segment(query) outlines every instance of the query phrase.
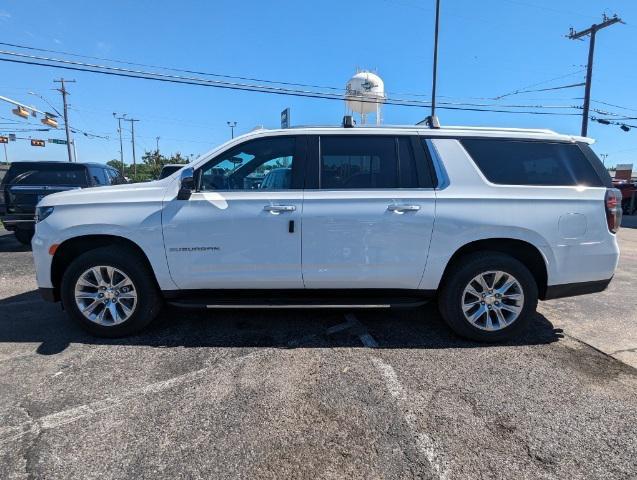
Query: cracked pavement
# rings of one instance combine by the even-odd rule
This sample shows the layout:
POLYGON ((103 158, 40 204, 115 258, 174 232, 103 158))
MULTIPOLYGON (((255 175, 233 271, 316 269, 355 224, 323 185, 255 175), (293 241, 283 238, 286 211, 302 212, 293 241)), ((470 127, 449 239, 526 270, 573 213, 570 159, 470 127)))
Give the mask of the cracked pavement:
POLYGON ((628 479, 637 477, 637 370, 585 344, 574 326, 587 307, 605 328, 606 317, 591 310, 617 304, 621 323, 629 324, 631 312, 624 299, 636 267, 627 253, 622 259, 618 286, 601 299, 592 296, 543 304, 531 327, 517 341, 502 345, 483 345, 456 339, 442 323, 433 304, 414 311, 365 312, 273 311, 194 312, 169 309, 144 334, 121 340, 91 338, 69 321, 57 305, 44 303, 37 296, 30 255, 8 235, 0 237, 0 479, 241 478, 535 479, 570 478, 628 479))

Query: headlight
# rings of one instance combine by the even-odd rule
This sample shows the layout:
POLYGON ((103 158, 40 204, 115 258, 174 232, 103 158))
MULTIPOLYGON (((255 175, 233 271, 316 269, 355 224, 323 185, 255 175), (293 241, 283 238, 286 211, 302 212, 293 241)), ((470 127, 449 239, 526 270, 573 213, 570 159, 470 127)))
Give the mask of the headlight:
POLYGON ((45 219, 52 214, 54 210, 54 206, 47 206, 43 207, 37 207, 36 209, 35 222, 37 223, 44 220, 45 219))

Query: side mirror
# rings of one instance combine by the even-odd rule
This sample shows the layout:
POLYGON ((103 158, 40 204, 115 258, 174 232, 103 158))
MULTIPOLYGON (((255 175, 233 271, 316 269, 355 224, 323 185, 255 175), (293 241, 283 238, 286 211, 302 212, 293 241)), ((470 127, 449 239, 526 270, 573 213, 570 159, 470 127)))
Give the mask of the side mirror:
POLYGON ((192 193, 195 188, 194 171, 192 167, 188 167, 181 171, 180 180, 180 187, 177 196, 177 200, 188 200, 192 193))

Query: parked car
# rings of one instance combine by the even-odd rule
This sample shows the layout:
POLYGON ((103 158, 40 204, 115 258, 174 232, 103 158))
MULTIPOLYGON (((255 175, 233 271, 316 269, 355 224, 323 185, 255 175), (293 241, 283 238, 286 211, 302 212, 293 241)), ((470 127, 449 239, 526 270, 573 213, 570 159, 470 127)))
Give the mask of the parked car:
POLYGON ((96 186, 104 186, 125 183, 123 177, 114 169, 102 164, 94 163, 75 163, 42 161, 40 162, 13 162, 0 184, 4 204, 0 211, 0 219, 7 230, 14 232, 17 239, 24 244, 30 244, 34 231, 34 220, 36 205, 42 198, 53 193, 70 190, 96 186))
POLYGON ((586 138, 567 136, 544 130, 403 127, 345 128, 334 127, 258 131, 239 137, 205 155, 176 175, 139 188, 127 185, 58 193, 44 198, 39 205, 33 248, 39 288, 45 298, 63 303, 66 312, 94 335, 124 336, 142 329, 156 316, 164 302, 190 308, 369 308, 414 307, 436 297, 443 317, 455 333, 475 340, 496 341, 515 336, 528 324, 539 300, 603 291, 612 279, 619 255, 616 233, 622 219, 618 193, 586 138), (243 180, 256 171, 275 171, 282 164, 291 169, 271 188, 265 178, 258 189, 246 188, 243 180))
POLYGON ((185 166, 184 164, 167 164, 162 167, 159 177, 159 179, 162 179, 167 177, 171 175, 185 166))
POLYGON ((627 215, 631 215, 637 211, 637 182, 633 182, 626 180, 613 180, 613 186, 621 192, 622 196, 622 205, 623 213, 627 215), (636 198, 633 201, 633 196, 636 198))

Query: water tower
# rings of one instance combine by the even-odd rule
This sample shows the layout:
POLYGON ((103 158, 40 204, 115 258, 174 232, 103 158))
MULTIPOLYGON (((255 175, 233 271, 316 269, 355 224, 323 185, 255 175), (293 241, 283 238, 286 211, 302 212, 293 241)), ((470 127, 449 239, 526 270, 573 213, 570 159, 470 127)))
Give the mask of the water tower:
POLYGON ((361 125, 366 123, 367 115, 375 112, 377 125, 381 125, 381 106, 385 99, 384 82, 377 74, 367 71, 359 71, 347 82, 345 96, 348 113, 359 113, 361 125))

